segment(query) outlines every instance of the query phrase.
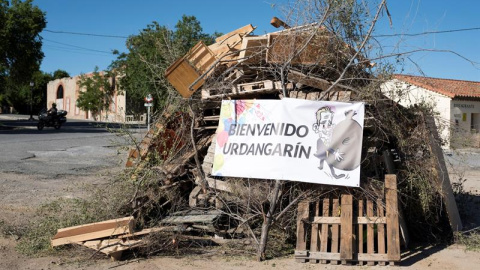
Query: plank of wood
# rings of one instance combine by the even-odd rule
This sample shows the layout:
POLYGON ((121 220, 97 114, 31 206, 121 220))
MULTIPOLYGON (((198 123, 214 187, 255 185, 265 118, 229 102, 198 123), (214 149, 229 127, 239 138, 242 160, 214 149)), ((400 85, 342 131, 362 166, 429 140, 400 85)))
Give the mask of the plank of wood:
POLYGON ((213 224, 215 220, 219 217, 219 215, 213 214, 207 214, 205 215, 195 215, 175 216, 169 216, 161 220, 162 225, 163 224, 175 224, 192 223, 213 224))
POLYGON ((123 251, 131 249, 139 246, 143 244, 144 242, 143 240, 119 239, 111 239, 102 241, 97 250, 111 257, 113 261, 119 260, 121 259, 121 255, 123 251))
MULTIPOLYGON (((339 225, 334 223, 331 227, 331 237, 332 241, 331 246, 331 253, 337 253, 339 254, 340 235, 339 234, 339 225)), ((340 211, 339 204, 339 200, 340 199, 336 198, 332 200, 332 216, 334 217, 338 217, 340 216, 339 209, 340 211)), ((337 260, 331 260, 331 264, 336 265, 340 262, 337 260)))
MULTIPOLYGON (((369 254, 373 254, 375 253, 374 246, 374 224, 367 224, 367 253, 369 254)), ((372 219, 374 219, 373 206, 373 202, 371 199, 367 199, 367 218, 372 219)), ((367 265, 371 266, 375 265, 373 261, 369 261, 368 260, 367 265)))
POLYGON ((254 27, 250 24, 249 24, 242 27, 216 38, 215 41, 218 43, 224 42, 226 40, 232 36, 233 36, 236 34, 243 36, 247 35, 253 31, 254 31, 255 27, 254 27))
POLYGON ((118 224, 119 225, 123 225, 127 224, 131 221, 133 221, 133 217, 127 217, 109 220, 98 222, 80 225, 63 228, 58 229, 56 235, 51 239, 55 239, 75 235, 91 232, 95 232, 97 230, 101 230, 114 227, 118 224))
MULTIPOLYGON (((306 251, 307 246, 306 245, 306 231, 305 229, 306 225, 304 221, 304 220, 308 219, 309 215, 309 202, 307 201, 303 201, 298 203, 297 210, 297 230, 296 237, 297 235, 295 253, 300 252, 306 251)), ((304 262, 307 260, 303 259, 296 259, 297 262, 304 262)))
POLYGON ((347 260, 351 260, 353 257, 353 253, 352 249, 353 245, 353 223, 352 225, 353 217, 353 199, 352 195, 345 194, 341 196, 341 233, 340 252, 341 256, 342 264, 347 260))
MULTIPOLYGON (((378 254, 386 254, 385 245, 385 225, 383 224, 377 224, 377 232, 378 246, 378 254)), ((377 216, 380 217, 385 217, 383 201, 382 199, 377 199, 377 216)), ((386 264, 383 262, 379 262, 380 265, 384 266, 386 264)))
MULTIPOLYGON (((352 224, 386 224, 386 217, 356 217, 358 218, 354 218, 354 220, 352 224)), ((319 216, 321 217, 315 217, 313 221, 311 222, 314 224, 341 224, 341 218, 339 217, 325 217, 319 216)))
MULTIPOLYGON (((327 252, 328 246, 328 236, 329 224, 328 224, 323 223, 321 228, 320 247, 320 252, 327 252)), ((326 217, 330 216, 329 212, 330 208, 330 199, 326 197, 323 201, 323 203, 322 216, 326 217)), ((322 265, 323 264, 327 264, 327 260, 321 260, 322 265)))
POLYGON ((441 141, 439 137, 438 130, 435 123, 435 119, 431 116, 426 116, 425 119, 429 132, 429 145, 437 161, 432 165, 436 166, 434 171, 437 175, 435 179, 437 183, 437 189, 441 191, 441 196, 443 197, 446 210, 448 215, 451 228, 454 232, 463 230, 463 225, 459 213, 453 192, 452 186, 450 182, 449 176, 443 152, 438 142, 441 141))
POLYGON ((326 252, 309 252, 309 259, 323 260, 338 261, 340 260, 340 253, 326 252))
POLYGON ((153 233, 165 231, 173 231, 178 226, 164 226, 160 227, 155 227, 144 229, 141 231, 123 235, 118 236, 118 238, 122 239, 125 238, 133 238, 137 237, 142 236, 153 233))
MULTIPOLYGON (((311 240, 310 245, 310 252, 315 252, 319 251, 319 246, 318 248, 319 240, 319 224, 312 224, 311 240)), ((314 217, 318 215, 319 213, 319 209, 320 205, 319 201, 316 201, 315 204, 315 211, 313 215, 314 217)), ((310 259, 310 263, 318 263, 318 260, 312 259, 310 259)))
MULTIPOLYGON (((364 252, 364 240, 363 236, 364 230, 364 225, 362 224, 358 224, 358 236, 357 234, 358 242, 358 249, 357 254, 363 254, 364 252)), ((359 201, 358 199, 358 218, 364 217, 364 201, 360 199, 359 201)), ((363 261, 361 260, 359 260, 359 264, 362 265, 363 265, 363 261)))
POLYGON ((401 257, 400 250, 400 245, 398 207, 397 186, 396 175, 391 174, 387 174, 385 177, 385 187, 386 205, 387 227, 387 252, 389 261, 400 261, 401 257))
POLYGON ((238 58, 238 61, 243 64, 249 64, 258 65, 262 63, 266 58, 266 52, 268 40, 267 41, 267 36, 256 36, 252 37, 244 37, 242 41, 238 58))
POLYGON ((204 162, 212 163, 214 160, 214 153, 207 153, 207 154, 204 158, 204 162))
POLYGON ((232 192, 232 189, 228 182, 216 179, 209 177, 206 178, 206 179, 210 188, 222 191, 231 192, 232 192))
POLYGON ((127 233, 133 233, 134 217, 125 217, 127 218, 116 219, 100 222, 64 228, 57 230, 57 234, 52 238, 51 243, 52 247, 84 241, 114 236, 127 233))
POLYGON ((365 261, 380 262, 384 262, 388 261, 388 258, 386 254, 372 254, 362 253, 364 254, 359 254, 357 255, 357 259, 360 261, 365 261))

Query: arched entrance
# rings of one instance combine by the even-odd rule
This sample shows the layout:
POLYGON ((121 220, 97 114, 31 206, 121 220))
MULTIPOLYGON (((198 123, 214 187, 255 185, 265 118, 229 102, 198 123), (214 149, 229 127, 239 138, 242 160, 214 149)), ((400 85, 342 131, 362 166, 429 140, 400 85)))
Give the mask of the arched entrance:
POLYGON ((59 85, 57 89, 56 98, 55 102, 57 105, 57 109, 60 110, 64 110, 64 91, 63 85, 59 85))

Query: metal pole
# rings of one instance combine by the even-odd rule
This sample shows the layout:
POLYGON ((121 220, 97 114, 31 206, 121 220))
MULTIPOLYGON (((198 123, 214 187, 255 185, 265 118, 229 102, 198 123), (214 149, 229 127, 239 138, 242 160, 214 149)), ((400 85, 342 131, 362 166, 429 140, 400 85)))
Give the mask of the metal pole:
POLYGON ((148 106, 147 109, 147 131, 151 130, 150 129, 150 106, 148 106))
POLYGON ((34 83, 32 82, 30 82, 30 105, 29 103, 30 107, 30 118, 27 120, 31 121, 34 120, 33 117, 32 102, 33 104, 32 100, 33 96, 33 89, 34 83))

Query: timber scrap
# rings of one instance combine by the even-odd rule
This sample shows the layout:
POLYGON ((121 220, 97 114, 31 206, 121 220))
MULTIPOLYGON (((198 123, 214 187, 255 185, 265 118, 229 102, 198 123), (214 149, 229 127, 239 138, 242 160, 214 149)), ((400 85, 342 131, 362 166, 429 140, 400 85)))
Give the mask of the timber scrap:
MULTIPOLYGON (((227 182, 211 175, 215 145, 215 131, 218 125, 221 99, 278 99, 283 97, 283 90, 288 91, 290 97, 317 100, 327 89, 333 88, 324 99, 346 101, 350 100, 353 88, 363 83, 358 81, 332 86, 338 75, 331 73, 328 67, 333 64, 340 69, 344 67, 355 52, 323 27, 313 24, 296 27, 291 27, 277 18, 272 18, 271 25, 285 29, 261 35, 253 35, 255 27, 249 24, 218 37, 214 44, 208 45, 200 41, 183 56, 173 63, 165 72, 165 77, 183 98, 189 98, 193 96, 201 100, 197 103, 199 110, 194 126, 196 133, 196 150, 182 141, 181 149, 186 148, 180 154, 167 160, 160 166, 155 167, 163 172, 167 181, 171 182, 180 177, 189 176, 194 179, 196 185, 189 195, 189 204, 191 208, 209 206, 220 210, 224 204, 216 197, 217 192, 230 192, 231 188, 227 182), (288 60, 291 66, 286 77, 287 81, 283 84, 277 73, 268 70, 281 65, 288 60), (196 152, 200 155, 201 169, 191 165, 196 152)), ((126 165, 140 172, 148 161, 148 154, 154 151, 160 152, 157 142, 177 136, 176 129, 169 126, 169 121, 155 124, 136 149, 131 150, 126 165)), ((363 72, 364 66, 351 68, 357 72, 363 72)), ((366 59, 359 58, 358 60, 370 64, 366 59)))
MULTIPOLYGON (((197 104, 199 108, 194 125, 196 149, 184 143, 181 154, 169 159, 163 165, 154 167, 162 171, 169 182, 174 182, 181 178, 195 179, 195 185, 188 196, 190 210, 174 213, 162 220, 161 224, 188 227, 195 229, 202 228, 206 231, 221 235, 220 228, 211 225, 226 222, 222 226, 222 232, 239 231, 232 222, 220 218, 222 212, 199 212, 194 209, 222 209, 224 205, 217 195, 222 192, 231 192, 232 188, 228 182, 211 175, 215 146, 215 131, 218 125, 221 99, 283 99, 285 89, 290 97, 314 100, 319 99, 327 89, 332 88, 324 98, 329 100, 350 101, 353 88, 366 82, 357 81, 332 86, 338 75, 329 71, 333 62, 338 69, 345 68, 354 51, 322 27, 315 24, 296 27, 290 27, 275 17, 270 24, 286 29, 262 35, 253 35, 255 28, 249 24, 217 38, 215 44, 207 45, 200 41, 185 55, 173 63, 165 72, 165 77, 183 98, 195 97, 200 100, 197 104), (290 61, 291 67, 283 83, 277 72, 271 72, 272 67, 279 67, 286 61, 290 61), (201 164, 200 168, 191 165, 197 151, 201 164), (194 224, 199 222, 208 224, 194 224)), ((159 151, 157 145, 168 133, 175 137, 175 128, 168 127, 168 120, 166 125, 156 123, 137 148, 131 151, 126 165, 133 167, 137 172, 142 170, 148 161, 148 154, 153 151, 159 151)), ((350 68, 356 72, 363 72, 364 66, 350 68)), ((366 59, 357 59, 370 65, 366 59)))
MULTIPOLYGON (((274 99, 283 98, 282 90, 286 89, 291 97, 316 100, 329 88, 333 88, 324 99, 343 101, 349 101, 354 87, 365 82, 353 81, 350 85, 338 84, 331 87, 338 76, 328 72, 328 66, 334 63, 338 69, 345 68, 348 59, 354 55, 355 51, 324 28, 315 24, 292 27, 275 17, 270 22, 275 28, 283 27, 283 30, 262 35, 253 35, 255 27, 249 24, 216 38, 215 43, 207 46, 203 41, 198 42, 188 53, 173 63, 165 72, 165 77, 183 98, 188 98, 195 94, 200 97, 201 114, 195 126, 196 130, 206 131, 203 136, 209 136, 213 134, 218 124, 220 104, 221 99, 260 99, 265 98, 274 99), (287 81, 284 85, 275 73, 266 71, 269 67, 280 65, 289 60, 292 66, 287 75, 287 81)), ((172 129, 156 123, 136 149, 131 149, 126 165, 127 167, 138 166, 142 167, 142 161, 146 159, 149 152, 154 150, 156 143, 172 129)), ((194 156, 192 154, 177 160, 178 167, 187 162, 194 156)), ((371 66, 372 63, 359 56, 357 60, 371 66)), ((357 72, 363 72, 364 66, 354 68, 357 72)), ((202 148, 209 145, 201 144, 202 148)))

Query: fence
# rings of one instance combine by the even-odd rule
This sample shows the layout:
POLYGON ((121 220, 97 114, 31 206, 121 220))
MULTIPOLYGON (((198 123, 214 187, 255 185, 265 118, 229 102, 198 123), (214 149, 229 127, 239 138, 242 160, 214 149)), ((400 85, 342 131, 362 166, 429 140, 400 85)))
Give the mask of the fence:
POLYGON ((374 265, 376 263, 383 265, 389 264, 393 265, 400 261, 400 242, 399 219, 396 179, 396 175, 386 175, 384 198, 355 198, 350 194, 342 194, 338 197, 325 197, 313 202, 306 201, 299 203, 297 217, 297 238, 295 258, 298 262, 327 263, 336 264, 340 263, 345 264, 355 262, 362 264, 374 265))

